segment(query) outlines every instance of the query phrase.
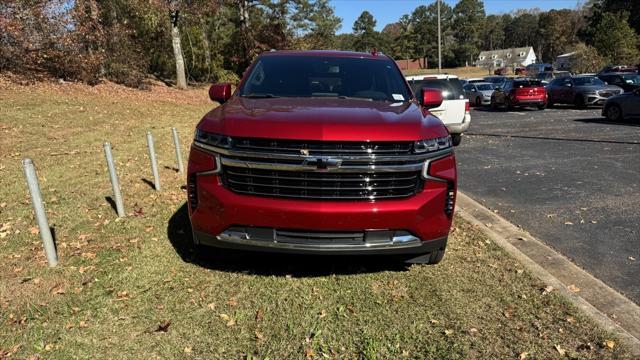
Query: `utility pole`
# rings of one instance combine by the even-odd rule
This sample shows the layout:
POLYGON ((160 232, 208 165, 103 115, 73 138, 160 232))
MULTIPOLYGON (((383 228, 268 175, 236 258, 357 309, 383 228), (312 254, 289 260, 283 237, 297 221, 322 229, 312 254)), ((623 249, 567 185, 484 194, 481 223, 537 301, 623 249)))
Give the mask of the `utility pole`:
POLYGON ((440 1, 442 0, 437 0, 438 25, 438 73, 442 73, 441 62, 441 30, 440 9, 440 1))

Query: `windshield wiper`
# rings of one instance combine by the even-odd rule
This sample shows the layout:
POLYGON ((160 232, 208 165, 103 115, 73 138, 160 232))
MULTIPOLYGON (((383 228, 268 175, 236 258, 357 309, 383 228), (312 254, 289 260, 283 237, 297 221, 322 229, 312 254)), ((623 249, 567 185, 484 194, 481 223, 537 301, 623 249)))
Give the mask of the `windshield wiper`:
POLYGON ((359 97, 341 96, 337 96, 338 99, 356 100, 362 100, 371 101, 375 100, 373 98, 359 97))
POLYGON ((253 98, 278 98, 279 96, 268 93, 251 93, 249 94, 241 95, 242 97, 253 98))

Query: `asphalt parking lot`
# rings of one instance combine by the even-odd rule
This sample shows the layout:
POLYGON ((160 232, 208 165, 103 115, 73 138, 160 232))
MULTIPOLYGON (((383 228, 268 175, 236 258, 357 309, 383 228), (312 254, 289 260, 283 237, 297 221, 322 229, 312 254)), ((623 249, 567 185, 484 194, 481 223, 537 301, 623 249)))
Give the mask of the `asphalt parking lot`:
POLYGON ((600 109, 577 110, 568 107, 542 110, 491 111, 487 109, 472 110, 472 126, 456 151, 459 173, 459 186, 462 191, 513 223, 520 226, 635 302, 640 304, 640 121, 636 120, 623 123, 610 123, 600 116, 600 109))

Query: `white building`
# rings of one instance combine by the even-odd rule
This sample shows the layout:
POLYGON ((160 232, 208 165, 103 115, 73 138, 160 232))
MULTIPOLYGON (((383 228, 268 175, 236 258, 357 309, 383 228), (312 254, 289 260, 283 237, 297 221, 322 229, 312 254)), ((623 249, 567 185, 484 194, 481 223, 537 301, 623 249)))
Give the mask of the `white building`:
POLYGON ((565 70, 567 71, 571 70, 571 63, 572 57, 577 53, 575 52, 571 52, 569 53, 563 54, 556 57, 556 60, 554 64, 554 68, 557 70, 565 70))
POLYGON ((499 49, 501 50, 482 51, 479 56, 476 62, 477 67, 497 68, 506 67, 523 67, 536 62, 536 56, 532 47, 521 47, 523 48, 499 49))

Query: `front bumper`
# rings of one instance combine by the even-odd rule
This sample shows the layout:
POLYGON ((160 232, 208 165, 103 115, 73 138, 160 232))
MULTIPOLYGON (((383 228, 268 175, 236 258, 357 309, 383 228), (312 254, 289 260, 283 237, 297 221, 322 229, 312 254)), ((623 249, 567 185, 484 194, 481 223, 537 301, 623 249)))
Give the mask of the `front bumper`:
POLYGON ((371 201, 325 201, 276 198, 237 194, 224 187, 219 175, 197 176, 197 189, 199 204, 195 210, 189 208, 195 243, 228 248, 277 252, 350 254, 422 254, 441 248, 446 241, 452 220, 444 211, 449 188, 446 182, 426 180, 422 191, 408 198, 371 201), (245 236, 234 230, 239 227, 313 231, 321 232, 342 231, 375 231, 406 232, 406 241, 382 241, 354 246, 342 246, 274 243, 274 238, 245 236))
POLYGON ((604 104, 608 98, 600 95, 596 93, 587 93, 589 94, 584 94, 582 95, 584 99, 584 104, 588 106, 603 106, 604 104))
MULTIPOLYGON (((444 250, 447 242, 447 237, 440 238, 427 241, 423 241, 412 235, 406 234, 390 237, 388 241, 379 239, 372 241, 364 241, 359 244, 327 244, 327 242, 339 241, 340 239, 325 238, 323 244, 316 244, 312 241, 298 242, 294 243, 285 241, 278 241, 276 237, 264 234, 276 233, 276 229, 268 228, 231 227, 220 234, 216 236, 203 232, 194 231, 194 238, 198 244, 222 248, 238 250, 282 253, 318 255, 395 255, 424 254, 439 250, 444 250)), ((371 231, 371 233, 389 233, 386 231, 371 231)))

